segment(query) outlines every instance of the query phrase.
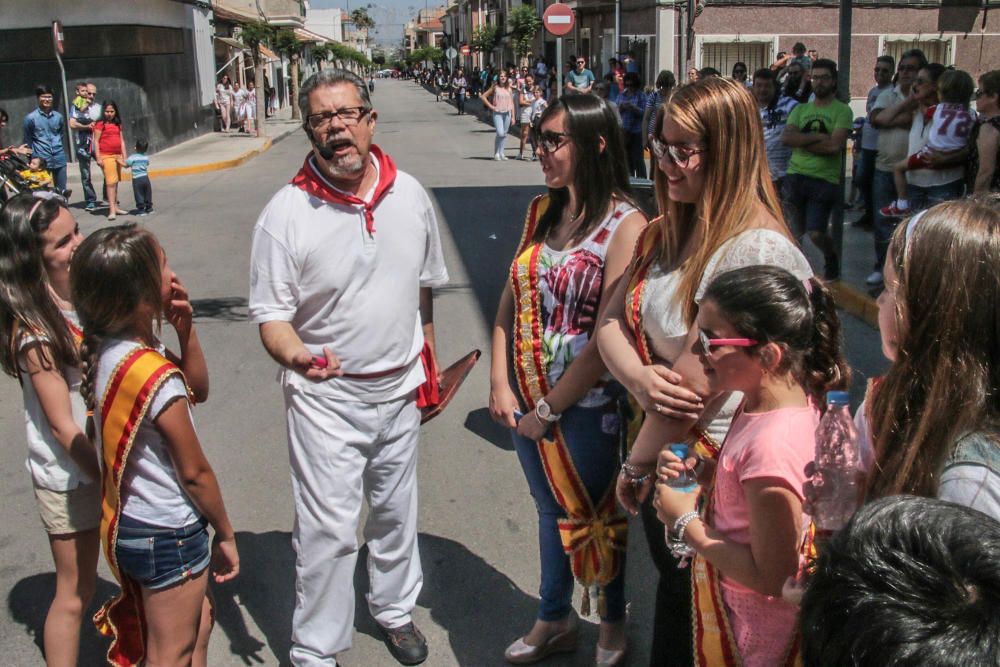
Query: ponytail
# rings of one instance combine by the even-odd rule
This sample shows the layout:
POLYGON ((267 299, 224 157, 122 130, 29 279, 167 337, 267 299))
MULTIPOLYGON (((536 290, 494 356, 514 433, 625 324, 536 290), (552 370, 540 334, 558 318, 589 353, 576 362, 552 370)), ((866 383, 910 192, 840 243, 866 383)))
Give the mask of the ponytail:
POLYGON ((803 367, 805 389, 816 401, 818 405, 823 405, 825 394, 831 390, 846 390, 850 380, 850 368, 843 356, 841 342, 841 327, 834 298, 823 282, 814 277, 804 282, 812 312, 812 344, 805 352, 803 367))
POLYGON ((849 384, 850 370, 841 351, 841 328, 833 297, 822 282, 814 278, 802 281, 784 269, 772 266, 756 265, 725 272, 716 277, 704 293, 703 302, 711 300, 740 334, 757 341, 759 346, 774 342, 784 349, 783 360, 777 371, 791 373, 818 405, 823 405, 826 391, 844 388, 849 384))

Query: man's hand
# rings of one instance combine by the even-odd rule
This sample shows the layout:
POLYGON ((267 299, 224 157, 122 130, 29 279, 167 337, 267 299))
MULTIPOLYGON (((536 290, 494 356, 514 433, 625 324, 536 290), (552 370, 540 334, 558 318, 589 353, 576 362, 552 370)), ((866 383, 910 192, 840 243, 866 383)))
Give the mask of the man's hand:
POLYGON ((333 377, 339 377, 343 375, 339 358, 324 345, 323 350, 323 356, 314 356, 308 350, 304 348, 292 357, 291 369, 314 381, 323 381, 333 377))

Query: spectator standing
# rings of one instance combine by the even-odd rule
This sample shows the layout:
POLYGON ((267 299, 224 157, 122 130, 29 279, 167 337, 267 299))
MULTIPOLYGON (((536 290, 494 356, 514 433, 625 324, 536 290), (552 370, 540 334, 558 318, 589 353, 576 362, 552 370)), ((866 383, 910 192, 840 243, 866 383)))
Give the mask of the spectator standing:
POLYGON ((465 115, 465 101, 469 86, 468 81, 465 76, 464 68, 460 67, 456 69, 452 82, 452 90, 454 91, 458 115, 465 115))
POLYGON ((732 78, 738 82, 742 83, 748 87, 752 86, 752 81, 748 80, 748 68, 745 62, 738 62, 733 65, 732 72, 732 78))
MULTIPOLYGON (((965 184, 965 167, 969 154, 968 148, 946 153, 931 151, 925 156, 931 164, 931 168, 912 169, 906 172, 907 193, 897 193, 897 198, 906 197, 910 212, 918 212, 938 203, 963 196, 965 184)), ((906 111, 912 112, 912 118, 906 152, 901 159, 921 152, 930 141, 933 124, 933 108, 939 101, 938 81, 947 68, 935 62, 924 66, 917 73, 912 85, 909 97, 883 113, 887 121, 892 119, 895 113, 906 111)))
POLYGON ((688 69, 687 75, 688 79, 688 83, 693 83, 699 80, 700 75, 699 71, 696 67, 692 67, 688 69))
POLYGON ((504 143, 509 130, 514 109, 513 90, 506 71, 501 70, 498 75, 497 81, 486 90, 480 97, 485 106, 491 110, 496 131, 494 156, 494 160, 508 160, 504 154, 504 143))
POLYGON ((150 180, 148 175, 149 165, 149 158, 147 154, 148 142, 144 139, 138 139, 135 144, 135 152, 126 159, 125 167, 132 171, 132 185, 138 216, 145 216, 153 213, 152 202, 152 192, 150 180))
POLYGON ((975 193, 1000 192, 1000 134, 1000 70, 993 70, 981 76, 978 81, 979 87, 975 94, 978 117, 970 142, 970 168, 968 174, 968 191, 975 193))
POLYGON ((23 143, 30 146, 33 155, 44 159, 52 175, 55 186, 59 191, 65 191, 67 183, 67 175, 66 170, 67 160, 63 143, 63 133, 65 129, 65 120, 62 114, 54 109, 54 94, 52 88, 46 85, 36 87, 37 108, 28 114, 23 121, 23 143))
POLYGON ((97 86, 89 82, 79 84, 78 91, 83 103, 78 106, 74 104, 70 110, 69 127, 76 132, 76 151, 85 203, 85 210, 92 211, 97 207, 97 197, 92 183, 91 172, 91 161, 94 157, 93 138, 93 124, 101 119, 101 107, 96 101, 97 86))
POLYGON ((566 93, 590 93, 596 79, 592 71, 586 68, 586 59, 582 56, 578 56, 575 60, 575 67, 566 74, 566 93))
POLYGON ((531 129, 531 121, 533 104, 535 99, 535 82, 534 77, 531 73, 526 73, 518 92, 518 108, 520 132, 520 142, 519 147, 518 160, 525 160, 524 153, 525 144, 528 143, 531 129))
POLYGON ((222 132, 229 132, 231 128, 232 115, 235 102, 235 90, 228 73, 221 78, 215 89, 215 106, 220 114, 220 128, 222 132))
POLYGON ((97 162, 101 165, 104 176, 109 208, 108 220, 115 220, 118 213, 126 213, 118 208, 117 191, 121 176, 121 167, 125 162, 126 158, 124 138, 121 127, 122 122, 116 102, 107 100, 102 103, 102 119, 94 125, 94 142, 97 162))
POLYGON ((792 152, 792 148, 784 143, 782 139, 790 113, 798 104, 797 100, 779 93, 776 76, 771 68, 761 68, 754 73, 752 91, 756 100, 763 127, 764 140, 769 172, 776 191, 780 196, 783 191, 784 182, 792 152))
POLYGON ((927 64, 926 58, 921 50, 913 49, 903 53, 897 65, 895 86, 880 93, 869 115, 870 123, 878 132, 877 152, 873 177, 871 210, 873 214, 875 263, 872 273, 865 279, 868 285, 877 286, 883 283, 882 271, 890 239, 898 219, 885 217, 880 210, 905 193, 897 193, 893 177, 893 166, 907 156, 909 130, 913 119, 912 109, 902 107, 911 94, 911 87, 918 71, 927 64))
POLYGON ((799 61, 792 61, 785 69, 785 78, 782 87, 782 94, 788 97, 792 97, 801 103, 809 101, 812 94, 811 78, 806 73, 810 70, 805 69, 799 61))
POLYGON ((272 115, 271 106, 272 108, 272 101, 275 95, 275 90, 271 85, 268 77, 265 74, 264 79, 265 111, 265 118, 270 118, 272 115))
POLYGON ((239 110, 239 114, 241 125, 241 132, 256 134, 256 109, 257 93, 254 80, 252 79, 247 82, 247 87, 244 92, 244 97, 239 110))
POLYGON ((238 126, 238 133, 244 133, 245 131, 244 124, 240 114, 246 99, 247 92, 238 81, 233 84, 232 90, 233 108, 233 112, 236 117, 238 126))
POLYGON ((840 279, 840 259, 837 255, 828 228, 830 215, 835 206, 842 205, 843 192, 841 182, 841 157, 853 124, 852 112, 848 105, 836 99, 837 77, 836 63, 827 59, 820 59, 812 66, 811 79, 815 101, 797 105, 789 115, 783 137, 784 143, 793 148, 785 183, 784 199, 791 205, 795 234, 807 233, 814 244, 823 254, 825 263, 824 276, 827 280, 840 279))
MULTIPOLYGON (((656 113, 660 106, 666 102, 676 85, 676 78, 670 70, 663 70, 658 74, 655 84, 655 90, 649 93, 643 117, 642 125, 645 129, 643 136, 643 149, 647 147, 655 134, 656 113)), ((656 167, 656 157, 651 152, 648 174, 654 174, 656 167)))
POLYGON ((642 82, 637 73, 629 72, 625 76, 625 90, 619 97, 617 101, 625 139, 625 146, 629 175, 644 179, 648 177, 643 157, 643 119, 647 100, 647 96, 642 89, 642 82))
POLYGON ((870 228, 874 227, 873 185, 876 159, 878 152, 878 142, 879 130, 871 124, 871 114, 880 95, 893 87, 892 80, 896 62, 892 56, 884 55, 877 58, 874 69, 875 85, 868 92, 866 102, 866 116, 862 131, 860 159, 857 166, 856 184, 864 205, 863 216, 853 224, 861 227, 870 228))

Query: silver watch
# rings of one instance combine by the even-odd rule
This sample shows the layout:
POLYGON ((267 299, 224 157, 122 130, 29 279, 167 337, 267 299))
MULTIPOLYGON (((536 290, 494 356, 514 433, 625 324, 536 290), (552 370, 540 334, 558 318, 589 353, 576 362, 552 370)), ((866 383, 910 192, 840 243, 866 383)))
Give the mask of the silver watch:
POLYGON ((554 414, 551 407, 544 397, 537 401, 535 408, 535 412, 538 418, 547 423, 553 423, 559 421, 561 414, 554 414))

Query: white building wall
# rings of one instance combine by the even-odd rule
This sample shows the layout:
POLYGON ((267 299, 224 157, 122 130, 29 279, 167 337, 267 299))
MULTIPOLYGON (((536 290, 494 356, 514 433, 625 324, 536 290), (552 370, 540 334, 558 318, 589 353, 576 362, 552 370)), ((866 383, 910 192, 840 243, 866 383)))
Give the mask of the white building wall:
POLYGON ((192 30, 194 56, 196 60, 196 72, 200 101, 204 105, 212 104, 214 100, 215 71, 215 61, 213 40, 214 28, 211 23, 212 15, 210 9, 189 5, 184 5, 187 11, 189 24, 192 30))
POLYGON ((343 42, 343 29, 341 19, 342 10, 338 8, 328 9, 317 9, 307 8, 305 27, 311 31, 328 38, 332 41, 343 42))

